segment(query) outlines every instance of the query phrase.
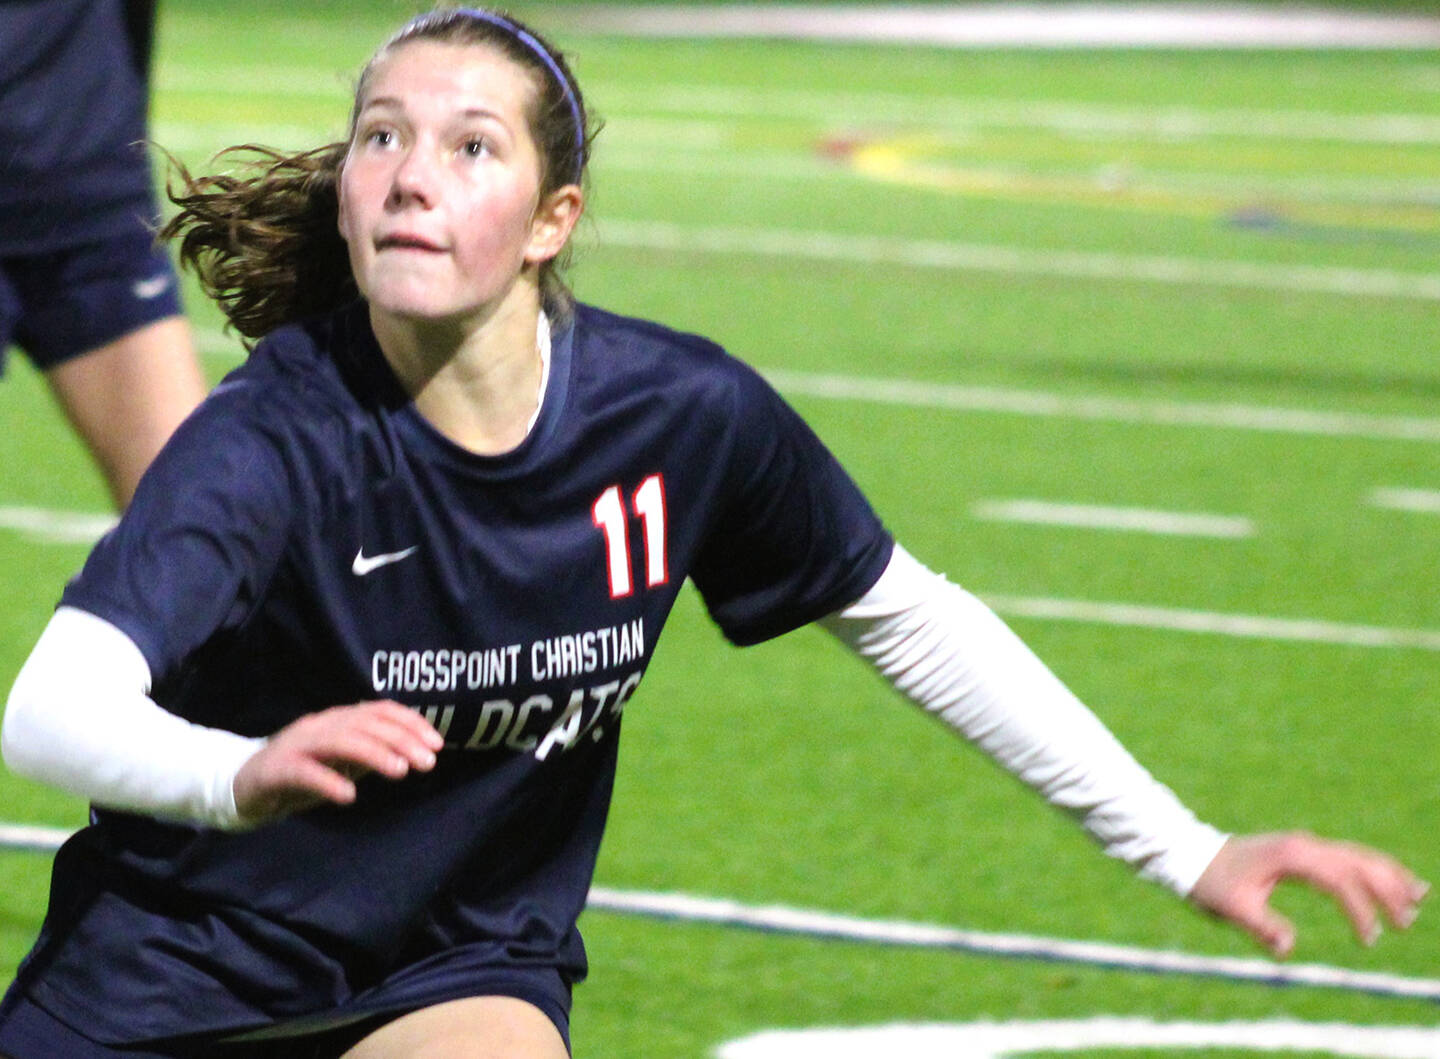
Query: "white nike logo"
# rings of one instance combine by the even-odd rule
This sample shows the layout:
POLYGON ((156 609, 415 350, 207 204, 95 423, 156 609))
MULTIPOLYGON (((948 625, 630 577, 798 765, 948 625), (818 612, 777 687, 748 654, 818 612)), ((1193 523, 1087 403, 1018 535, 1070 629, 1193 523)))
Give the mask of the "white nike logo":
POLYGON ((356 575, 362 577, 385 565, 402 560, 417 551, 418 546, 412 546, 401 551, 380 554, 369 557, 364 556, 363 547, 357 553, 352 564, 352 572, 356 575))
POLYGON ((144 280, 136 281, 132 286, 132 292, 137 298, 148 301, 158 297, 168 289, 172 281, 170 275, 160 275, 144 280))

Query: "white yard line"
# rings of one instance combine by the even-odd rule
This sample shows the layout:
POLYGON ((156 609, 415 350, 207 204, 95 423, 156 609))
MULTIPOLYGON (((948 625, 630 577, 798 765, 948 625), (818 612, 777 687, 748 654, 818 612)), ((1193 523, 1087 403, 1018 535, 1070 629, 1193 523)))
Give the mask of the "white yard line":
MULTIPOLYGON (((344 107, 351 101, 359 61, 355 70, 341 64, 331 68, 321 66, 241 64, 229 65, 209 63, 198 65, 177 61, 159 63, 155 72, 154 87, 157 93, 193 93, 208 96, 263 96, 277 98, 334 99, 344 107)), ((312 34, 318 39, 328 39, 333 28, 316 22, 312 34)))
MULTIPOLYGON (((593 160, 597 168, 643 173, 681 173, 713 178, 741 176, 755 180, 874 181, 874 177, 825 157, 802 142, 790 149, 749 149, 736 143, 740 119, 733 117, 702 119, 673 116, 611 114, 593 160)), ((1111 188, 1119 178, 1125 191, 1159 191, 1199 195, 1281 195, 1306 202, 1360 204, 1424 210, 1440 198, 1440 180, 1421 177, 1386 177, 1307 174, 1295 176, 1256 172, 1175 171, 1158 168, 1133 168, 1116 173, 1101 167, 1050 167, 980 162, 972 168, 977 172, 993 172, 997 178, 1018 183, 1029 177, 1069 179, 1111 188)), ((213 152, 247 142, 275 146, 309 147, 343 137, 339 125, 176 121, 162 121, 153 126, 154 141, 172 152, 213 152)), ((958 129, 946 134, 953 143, 971 135, 970 129, 958 129)))
POLYGON ((721 254, 875 265, 888 264, 914 268, 1111 281, 1223 287, 1359 297, 1440 301, 1440 274, 1399 272, 1390 270, 1258 263, 1253 262, 1018 247, 788 229, 692 226, 634 219, 608 218, 596 222, 600 246, 648 249, 693 254, 721 254))
POLYGON ((1383 487, 1375 489, 1368 499, 1372 506, 1395 510, 1429 514, 1440 514, 1440 491, 1410 488, 1383 487))
POLYGON ((245 351, 237 335, 228 333, 221 329, 197 328, 195 332, 196 348, 202 356, 224 361, 238 362, 244 359, 245 351))
POLYGON ((990 3, 925 6, 888 4, 808 5, 577 5, 565 21, 569 32, 606 32, 660 38, 759 37, 955 48, 992 47, 1070 48, 1105 47, 1220 48, 1379 48, 1416 49, 1440 47, 1440 19, 1428 16, 1338 11, 1315 7, 1284 8, 1240 4, 990 3))
POLYGON ((1050 392, 765 369, 764 375, 785 394, 971 413, 987 413, 1133 424, 1254 431, 1309 436, 1428 443, 1440 442, 1440 419, 1323 411, 1267 406, 1170 401, 1059 394, 1050 392))
POLYGON ((65 829, 28 825, 0 823, 0 849, 35 852, 54 852, 74 832, 65 829))
MULTIPOLYGON (((1202 956, 1173 951, 1029 935, 972 931, 920 923, 867 919, 777 905, 756 906, 723 899, 592 886, 586 908, 669 920, 746 928, 776 933, 876 944, 960 951, 982 955, 1026 958, 1144 972, 1205 976, 1275 985, 1304 985, 1392 996, 1440 1000, 1440 981, 1314 964, 1276 964, 1264 960, 1202 956)), ((65 829, 0 823, 0 848, 53 853, 72 833, 65 829)))
MULTIPOLYGON (((1000 613, 1023 618, 1077 622, 1285 642, 1305 642, 1368 648, 1405 648, 1440 652, 1440 631, 1347 624, 1313 619, 1300 619, 1221 613, 1138 604, 984 594, 985 600, 1000 613)), ((0 528, 17 529, 43 540, 67 543, 89 543, 114 524, 113 516, 50 511, 34 508, 0 508, 0 528)))
POLYGON ((1255 532, 1254 523, 1249 518, 1213 514, 1183 513, 1140 508, 1052 502, 1034 499, 988 499, 977 501, 971 508, 972 515, 981 520, 1025 523, 1067 527, 1137 532, 1164 535, 1235 539, 1251 537, 1255 532))
POLYGON ((1217 1049, 1245 1054, 1314 1053, 1353 1059, 1440 1059, 1440 1031, 1432 1025, 1363 1025, 1270 1018, 1260 1020, 1180 1021, 1104 1015, 1081 1019, 992 1021, 988 1020, 910 1023, 890 1021, 879 1025, 762 1030, 726 1043, 713 1053, 713 1059, 889 1059, 895 1055, 911 1059, 1018 1059, 1031 1053, 1134 1054, 1137 1049, 1170 1052, 1210 1054, 1217 1049))
MULTIPOLYGON (((996 189, 1023 188, 1028 180, 1058 180, 1122 193, 1157 192, 1200 197, 1217 196, 1249 201, 1268 194, 1303 203, 1348 206, 1362 205, 1422 212, 1440 201, 1440 179, 1310 175, 1294 176, 1253 172, 1181 171, 1159 168, 1072 165, 1051 167, 993 159, 941 164, 941 171, 993 179, 996 189)), ((641 173, 685 173, 707 178, 742 176, 759 180, 853 181, 871 183, 877 178, 853 166, 804 149, 752 150, 727 142, 725 121, 714 123, 720 146, 688 148, 663 136, 664 119, 643 119, 652 124, 645 137, 629 136, 628 119, 620 116, 607 125, 606 138, 600 143, 593 163, 599 168, 641 173)), ((675 119, 683 137, 694 121, 675 119)), ((945 135, 954 144, 967 134, 945 135)))
POLYGON ((69 544, 88 544, 93 542, 116 524, 115 515, 53 510, 26 506, 0 507, 0 529, 16 531, 43 542, 69 544))
MULTIPOLYGON (((162 121, 153 125, 152 136, 155 143, 174 153, 201 152, 212 154, 233 146, 252 144, 295 150, 312 148, 344 137, 344 128, 340 125, 328 130, 322 127, 292 123, 240 122, 227 120, 210 123, 162 121)), ((209 172, 210 166, 201 166, 202 170, 209 172)))
POLYGON ((1172 951, 1026 935, 972 931, 919 923, 866 919, 776 905, 755 906, 725 899, 592 887, 587 905, 590 909, 839 940, 970 952, 983 955, 1019 957, 1147 972, 1211 976, 1276 985, 1307 985, 1402 997, 1440 999, 1440 980, 1408 977, 1315 964, 1278 964, 1258 959, 1201 956, 1172 951))
MULTIPOLYGON (((1304 436, 1440 443, 1440 419, 1338 412, 1268 406, 1169 401, 1059 394, 1050 392, 784 370, 761 369, 772 384, 788 395, 945 410, 962 413, 983 413, 1147 425, 1268 432, 1304 436)), ((236 363, 244 356, 238 340, 212 328, 197 331, 197 346, 205 356, 236 363)))
POLYGON ((1378 144, 1440 144, 1440 115, 1405 113, 1341 113, 1301 109, 1209 108, 1175 105, 1145 106, 1038 99, 1024 100, 968 96, 906 95, 901 93, 828 91, 675 83, 638 85, 601 83, 586 91, 623 120, 624 113, 757 118, 807 119, 850 127, 859 122, 925 124, 959 128, 990 127, 1046 130, 1088 137, 1099 135, 1168 140, 1212 137, 1378 144))
POLYGON ((1194 610, 1128 603, 982 594, 983 600, 999 613, 1012 617, 1056 621, 1062 621, 1221 636, 1276 642, 1315 643, 1348 647, 1406 649, 1440 651, 1440 630, 1410 629, 1340 623, 1316 619, 1284 618, 1194 610))
MULTIPOLYGON (((858 122, 921 125, 966 129, 981 127, 1036 129, 1088 137, 1098 135, 1167 140, 1211 137, 1353 143, 1426 145, 1440 143, 1440 116, 1400 112, 1359 114, 1297 109, 1207 108, 1178 105, 1145 106, 1038 99, 1023 100, 961 95, 950 96, 832 90, 784 89, 676 82, 651 83, 609 82, 596 78, 585 91, 620 129, 624 122, 665 117, 743 119, 772 118, 809 120, 851 128, 858 122)), ((171 67, 160 73, 160 90, 197 91, 228 98, 287 96, 336 100, 343 106, 325 126, 343 125, 348 90, 337 93, 328 85, 337 78, 313 70, 279 73, 241 69, 219 73, 210 69, 171 67)), ((160 143, 231 125, 265 128, 257 123, 164 120, 155 125, 155 137, 160 143)), ((316 126, 274 125, 279 132, 316 126)))

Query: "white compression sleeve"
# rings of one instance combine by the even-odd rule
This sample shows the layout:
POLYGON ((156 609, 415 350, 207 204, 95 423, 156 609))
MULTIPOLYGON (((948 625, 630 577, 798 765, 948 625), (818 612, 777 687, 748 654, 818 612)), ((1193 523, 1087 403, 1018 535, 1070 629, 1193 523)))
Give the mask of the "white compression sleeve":
POLYGON ((983 602, 923 566, 897 545, 891 562, 875 586, 857 602, 820 623, 870 662, 900 691, 965 736, 1054 805, 1077 816, 1108 853, 1136 867, 1141 874, 1185 896, 1228 837, 1196 819, 1167 788, 1152 778, 1097 719, 983 602))
POLYGON ((238 769, 265 741, 196 725, 168 712, 148 697, 151 677, 147 662, 134 642, 120 628, 75 607, 57 609, 19 674, 8 699, 3 726, 3 753, 6 764, 15 772, 107 806, 225 828, 241 827, 231 787, 238 769))

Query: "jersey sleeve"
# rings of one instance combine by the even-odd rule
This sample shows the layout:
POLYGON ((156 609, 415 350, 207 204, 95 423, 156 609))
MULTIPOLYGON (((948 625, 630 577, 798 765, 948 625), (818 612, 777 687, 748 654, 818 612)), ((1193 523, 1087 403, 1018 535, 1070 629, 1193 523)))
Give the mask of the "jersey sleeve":
POLYGON ((894 542, 856 484, 811 429, 758 374, 737 363, 737 379, 729 429, 731 442, 719 510, 690 574, 712 616, 728 639, 739 645, 754 644, 788 632, 855 601, 877 581, 889 559, 894 542))
POLYGON ((157 686, 215 634, 241 625, 262 595, 283 554, 294 507, 292 486, 278 424, 284 417, 266 413, 253 381, 225 381, 181 426, 144 475, 132 503, 115 529, 98 542, 78 575, 67 586, 60 602, 104 618, 131 638, 144 656, 157 686))

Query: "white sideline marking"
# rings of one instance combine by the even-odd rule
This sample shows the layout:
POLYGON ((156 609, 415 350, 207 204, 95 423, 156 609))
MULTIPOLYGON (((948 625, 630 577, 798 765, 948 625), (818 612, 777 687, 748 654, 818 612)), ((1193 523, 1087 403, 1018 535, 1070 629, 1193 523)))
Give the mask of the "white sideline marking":
MULTIPOLYGON (((1199 170, 1183 172, 1159 167, 1129 168, 1118 171, 1099 166, 1056 168, 1037 166, 980 166, 972 172, 988 174, 1000 187, 1021 184, 1025 178, 1057 178, 1088 182, 1095 187, 1113 187, 1117 178, 1127 191, 1166 191, 1197 196, 1226 195, 1251 199, 1280 196, 1305 202, 1374 205, 1384 207, 1409 206, 1419 212, 1440 198, 1440 180, 1419 178, 1361 178, 1344 176, 1245 174, 1199 170)), ((760 180, 872 182, 874 178, 851 164, 840 164, 816 154, 771 149, 753 150, 727 143, 722 149, 689 148, 659 136, 649 143, 627 137, 630 119, 619 117, 606 127, 606 135, 616 134, 598 148, 594 163, 599 169, 693 174, 714 179, 742 176, 760 180)), ((694 122, 675 118, 683 137, 694 122)), ((720 119, 710 126, 721 134, 729 127, 720 119)), ((658 127, 667 119, 643 119, 658 127)))
MULTIPOLYGON (((193 93, 209 96, 258 95, 276 98, 308 98, 333 99, 343 106, 348 104, 353 95, 355 71, 344 67, 323 68, 318 66, 239 64, 231 65, 164 62, 158 65, 154 76, 155 91, 162 93, 193 93)), ((334 27, 315 23, 312 39, 333 40, 334 27)))
POLYGON ((1345 624, 1313 619, 1293 619, 1181 609, 1135 604, 982 594, 982 598, 997 612, 1016 617, 1056 621, 1066 621, 1285 642, 1303 642, 1367 648, 1395 648, 1440 651, 1440 631, 1345 624))
POLYGON ((829 399, 850 400, 964 412, 998 413, 1109 422, 1233 429, 1301 435, 1440 443, 1440 419, 1322 411, 1266 406, 1142 400, 1096 396, 1075 396, 1028 390, 764 369, 763 374, 778 388, 787 393, 829 399))
MULTIPOLYGON (((987 603, 1000 613, 1025 618, 1088 623, 1289 642, 1306 642, 1370 648, 1405 648, 1440 652, 1440 631, 1346 624, 1314 619, 1295 619, 1199 611, 1138 604, 982 594, 987 603)), ((51 512, 33 508, 0 508, 0 526, 19 528, 44 540, 68 543, 91 543, 115 524, 114 516, 51 512)))
POLYGON ((0 848, 36 852, 53 852, 74 832, 65 829, 26 825, 0 824, 0 848))
POLYGON ((238 362, 244 359, 245 351, 237 334, 231 334, 219 329, 196 329, 195 334, 196 348, 203 356, 238 362))
POLYGON ((1276 264, 1063 250, 1036 250, 1023 247, 794 230, 729 227, 689 227, 666 222, 611 218, 596 222, 601 247, 634 247, 678 252, 790 258, 865 264, 894 264, 908 267, 1135 282, 1230 287, 1363 297, 1440 300, 1440 274, 1412 273, 1388 270, 1276 264))
MULTIPOLYGON (((1440 999, 1440 980, 1358 971, 1322 964, 1279 964, 1260 959, 1200 956, 1181 952, 1017 934, 972 931, 915 922, 866 919, 775 905, 755 906, 724 899, 591 886, 586 909, 859 942, 951 950, 1147 972, 1216 977, 1275 985, 1302 985, 1409 998, 1440 999)), ((0 824, 0 847, 46 852, 56 850, 73 832, 64 829, 0 824)))
POLYGON ((1225 1049, 1274 1052, 1310 1051, 1359 1059, 1440 1059, 1440 1031, 1431 1026, 1382 1025, 1370 1026, 1341 1023, 1315 1023, 1284 1019, 1212 1022, 1159 1022, 1146 1018, 1100 1016, 1088 1019, 912 1024, 763 1031, 726 1044, 715 1052, 716 1059, 889 1059, 894 1056, 917 1059, 1001 1059, 1036 1052, 1086 1051, 1103 1048, 1196 1050, 1225 1049))
POLYGON ((1440 999, 1440 980, 1408 977, 1315 964, 1278 964, 1262 959, 1200 956, 1181 952, 1017 934, 982 932, 912 922, 866 919, 776 905, 754 906, 730 900, 671 893, 620 890, 593 886, 586 907, 598 910, 831 939, 913 947, 958 950, 984 955, 1032 958, 1128 970, 1215 977, 1277 985, 1304 985, 1403 997, 1440 999))
POLYGON ((50 543, 92 543, 116 524, 117 516, 63 511, 20 506, 0 507, 0 528, 17 531, 38 540, 50 543))
POLYGON ((1186 4, 1089 3, 1082 5, 1043 3, 1012 4, 991 2, 927 7, 884 3, 752 5, 696 3, 669 6, 596 4, 576 7, 568 25, 571 30, 623 33, 647 38, 764 37, 950 48, 997 47, 1064 48, 1109 47, 1222 48, 1423 48, 1440 46, 1440 21, 1432 17, 1306 9, 1272 9, 1241 4, 1186 4))
MULTIPOLYGON (((761 369, 769 381, 783 392, 825 399, 850 400, 960 412, 993 413, 1120 423, 1244 430, 1308 436, 1343 437, 1385 441, 1440 442, 1440 419, 1321 411, 1267 406, 1140 400, 1099 396, 1074 396, 1027 390, 791 371, 782 369, 761 369)), ((204 356, 236 362, 245 354, 237 339, 218 330, 197 331, 197 346, 204 356)))
POLYGON ((1371 493, 1370 502, 1372 506, 1396 510, 1432 514, 1440 514, 1440 491, 1409 488, 1377 488, 1371 493))
POLYGON ((1254 523, 1246 517, 1160 511, 1150 509, 1051 502, 1031 499, 979 500, 972 507, 972 514, 979 519, 1084 528, 1140 532, 1165 535, 1211 537, 1233 539, 1254 536, 1254 523))
MULTIPOLYGON (((1208 109, 1179 106, 1145 107, 1050 100, 1016 100, 967 96, 920 96, 880 92, 855 93, 676 83, 638 87, 618 83, 598 85, 586 91, 616 119, 618 130, 646 117, 678 115, 740 120, 773 117, 820 121, 832 126, 838 113, 852 124, 859 121, 937 126, 962 129, 991 128, 1041 129, 1074 136, 1123 136, 1170 140, 1215 136, 1259 139, 1419 145, 1440 143, 1440 117, 1420 114, 1348 114, 1306 110, 1208 109)), ((214 141, 205 135, 232 129, 274 130, 276 135, 303 132, 312 138, 335 126, 344 135, 339 116, 320 125, 272 124, 227 120, 162 120, 155 124, 154 139, 168 148, 171 136, 190 137, 204 147, 214 141)), ((284 85, 240 71, 233 78, 206 70, 207 88, 224 84, 223 95, 316 95, 301 85, 284 85)), ((603 153, 609 141, 602 137, 599 149, 603 153)))
POLYGON ((1168 140, 1212 136, 1362 143, 1440 144, 1440 117, 1422 114, 1350 114, 1298 109, 1276 110, 1166 106, 1153 107, 1054 100, 1022 100, 968 96, 917 96, 897 93, 789 90, 722 85, 673 83, 662 85, 603 85, 587 90, 594 98, 603 99, 613 112, 697 114, 745 118, 756 116, 811 119, 833 124, 841 114, 846 122, 924 123, 963 128, 981 126, 1042 129, 1081 136, 1111 135, 1150 137, 1168 140))
MULTIPOLYGON (((206 152, 212 154, 233 146, 255 144, 283 149, 297 150, 320 146, 344 137, 344 128, 326 130, 326 126, 264 122, 237 122, 233 120, 209 122, 188 121, 184 122, 164 121, 155 124, 152 139, 170 152, 206 152)), ((212 167, 206 164, 199 169, 208 172, 212 167)))

